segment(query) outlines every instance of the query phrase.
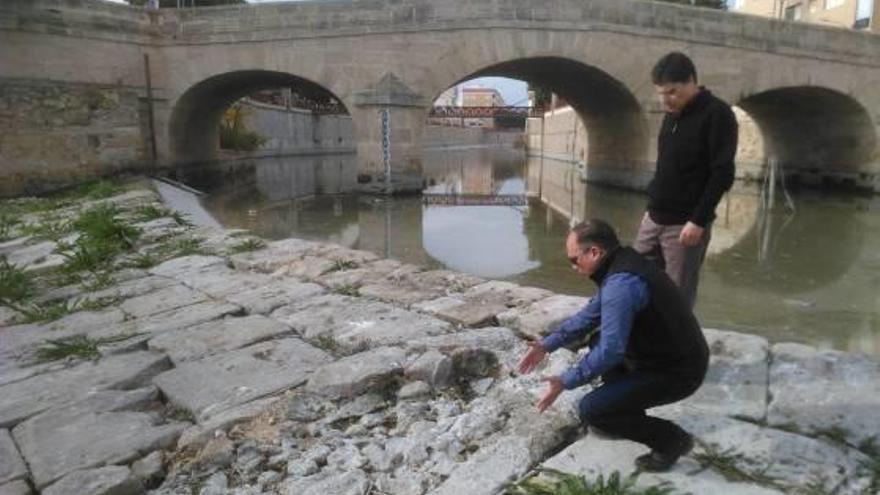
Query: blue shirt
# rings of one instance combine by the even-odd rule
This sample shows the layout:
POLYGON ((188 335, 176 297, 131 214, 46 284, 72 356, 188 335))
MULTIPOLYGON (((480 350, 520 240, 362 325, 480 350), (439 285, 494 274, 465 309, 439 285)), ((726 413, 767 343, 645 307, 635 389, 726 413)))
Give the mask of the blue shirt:
POLYGON ((647 306, 649 299, 647 284, 640 276, 630 273, 620 272, 609 275, 599 291, 586 306, 562 323, 553 333, 542 340, 542 344, 546 352, 552 352, 566 344, 584 338, 598 323, 601 337, 597 346, 585 355, 577 365, 564 372, 560 377, 565 389, 573 389, 590 381, 621 363, 624 357, 635 314, 647 306))

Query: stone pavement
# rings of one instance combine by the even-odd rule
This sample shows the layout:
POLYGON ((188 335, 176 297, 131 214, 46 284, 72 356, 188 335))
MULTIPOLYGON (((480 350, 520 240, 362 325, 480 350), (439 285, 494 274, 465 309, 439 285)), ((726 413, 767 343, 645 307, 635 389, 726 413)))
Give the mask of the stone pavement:
MULTIPOLYGON (((538 375, 561 372, 579 357, 566 349, 554 353, 534 375, 520 376, 511 371, 525 348, 523 336, 540 336, 587 300, 441 270, 430 271, 337 246, 291 239, 240 253, 241 233, 190 227, 154 220, 144 228, 152 244, 138 245, 139 253, 184 236, 212 249, 173 258, 146 269, 120 269, 109 286, 97 289, 73 285, 52 289, 55 299, 113 299, 108 307, 74 312, 55 321, 14 324, 14 310, 0 331, 0 494, 233 494, 348 495, 496 494, 542 467, 588 476, 633 473, 632 460, 645 449, 631 442, 606 440, 582 433, 575 412, 582 391, 564 393, 551 410, 539 415, 533 406, 544 390, 538 375), (49 340, 78 339, 95 343, 98 354, 40 363, 37 359, 49 340)), ((880 363, 877 359, 791 344, 771 344, 761 337, 707 329, 713 360, 705 385, 690 400, 655 411, 680 423, 699 438, 699 446, 668 474, 639 476, 640 486, 668 482, 682 493, 768 494, 773 493, 876 494, 880 465, 875 444, 880 427, 880 363)), ((46 260, 19 251, 35 249, 26 241, 0 245, 17 259, 39 264, 46 260)), ((123 206, 158 201, 150 192, 140 192, 114 201, 123 206)))

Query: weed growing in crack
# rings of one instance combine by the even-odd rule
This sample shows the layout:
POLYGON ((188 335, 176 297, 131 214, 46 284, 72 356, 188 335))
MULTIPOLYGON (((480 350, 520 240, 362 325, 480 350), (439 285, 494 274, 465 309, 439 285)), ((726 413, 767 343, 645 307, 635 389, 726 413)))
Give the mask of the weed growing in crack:
POLYGON ((672 495, 677 493, 674 487, 666 483, 644 487, 636 487, 638 474, 623 477, 617 470, 607 476, 600 474, 595 480, 589 480, 585 477, 548 469, 541 469, 538 474, 507 488, 504 495, 672 495))
POLYGON ((266 243, 261 239, 254 238, 250 238, 237 244, 230 246, 227 250, 229 254, 235 254, 254 251, 266 247, 266 243))
POLYGON ((8 306, 18 303, 34 296, 36 291, 31 277, 17 266, 8 262, 6 256, 0 255, 0 304, 8 306))
POLYGON ((344 284, 333 289, 335 293, 342 295, 353 297, 357 297, 360 295, 358 287, 348 284, 344 284))
POLYGON ((356 261, 350 260, 339 259, 335 259, 331 268, 328 272, 329 273, 337 271, 342 271, 346 270, 355 269, 359 267, 359 265, 356 261))
POLYGON ((747 471, 738 466, 746 461, 743 454, 736 452, 733 447, 722 451, 715 445, 698 441, 704 452, 694 454, 693 456, 703 469, 710 468, 717 472, 729 481, 754 483, 770 488, 783 489, 776 479, 769 476, 766 473, 770 466, 758 471, 747 471))
POLYGON ((49 362, 61 360, 73 357, 84 360, 94 360, 101 357, 100 346, 124 341, 129 339, 139 334, 120 334, 118 335, 94 339, 84 336, 78 336, 68 339, 48 340, 41 346, 37 350, 37 362, 49 362))
POLYGON ((134 213, 134 219, 138 222, 146 222, 166 217, 169 217, 171 212, 165 208, 159 207, 152 204, 148 204, 137 208, 134 213))
POLYGON ((18 219, 7 213, 0 213, 0 242, 5 242, 17 237, 17 232, 16 227, 21 223, 18 219))

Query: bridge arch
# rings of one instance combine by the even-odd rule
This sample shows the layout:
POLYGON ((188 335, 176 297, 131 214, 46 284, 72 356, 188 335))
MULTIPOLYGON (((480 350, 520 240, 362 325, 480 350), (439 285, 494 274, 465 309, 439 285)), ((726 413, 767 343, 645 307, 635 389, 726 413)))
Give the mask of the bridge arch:
POLYGON ((757 125, 763 141, 764 163, 775 160, 785 175, 795 180, 804 180, 814 182, 834 180, 856 185, 861 181, 858 175, 879 159, 876 155, 878 147, 877 129, 867 109, 857 100, 851 96, 836 90, 817 86, 786 86, 767 90, 742 98, 737 105, 751 117, 757 125))
POLYGON ((588 142, 585 159, 591 180, 601 181, 636 187, 646 185, 653 168, 651 136, 656 125, 653 114, 655 97, 649 74, 651 63, 668 50, 658 47, 646 50, 634 61, 632 51, 622 44, 608 42, 606 32, 485 29, 466 33, 458 39, 450 40, 423 76, 425 94, 435 97, 454 84, 484 76, 508 77, 540 85, 550 90, 570 103, 587 130, 588 142))
POLYGON ((315 82, 286 72, 266 70, 235 70, 210 76, 188 87, 176 101, 171 111, 168 132, 169 143, 174 163, 179 166, 210 162, 216 158, 219 147, 218 125, 225 110, 236 101, 247 95, 261 90, 285 87, 296 87, 297 91, 314 99, 334 99, 344 106, 344 102, 330 90, 315 82))

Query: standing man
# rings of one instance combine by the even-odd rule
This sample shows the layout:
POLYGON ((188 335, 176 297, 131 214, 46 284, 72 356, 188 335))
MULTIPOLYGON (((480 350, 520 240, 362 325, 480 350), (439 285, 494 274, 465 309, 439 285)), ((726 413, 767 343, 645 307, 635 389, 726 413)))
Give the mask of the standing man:
POLYGON ((730 189, 734 179, 734 159, 737 147, 737 121, 730 107, 697 83, 697 74, 692 61, 683 53, 673 52, 661 57, 652 70, 653 83, 666 113, 659 132, 656 171, 648 189, 650 199, 633 246, 638 252, 658 259, 668 275, 680 289, 691 308, 695 302, 700 269, 711 235, 711 223, 715 217, 715 210, 723 194, 730 189))
POLYGON ((594 219, 574 226, 566 238, 566 254, 574 269, 580 274, 591 277, 599 286, 599 291, 585 307, 567 320, 554 332, 542 340, 530 343, 529 349, 517 366, 520 373, 529 373, 551 352, 567 344, 580 341, 598 324, 598 341, 576 366, 557 376, 541 377, 551 387, 537 404, 540 412, 552 405, 563 390, 572 390, 601 376, 603 384, 585 395, 578 406, 582 423, 600 432, 646 444, 652 451, 635 459, 636 466, 643 471, 665 471, 693 448, 693 437, 675 423, 647 415, 645 409, 682 400, 695 392, 702 383, 708 366, 709 350, 698 322, 671 279, 653 263, 628 247, 621 247, 613 228, 604 221, 594 219))

